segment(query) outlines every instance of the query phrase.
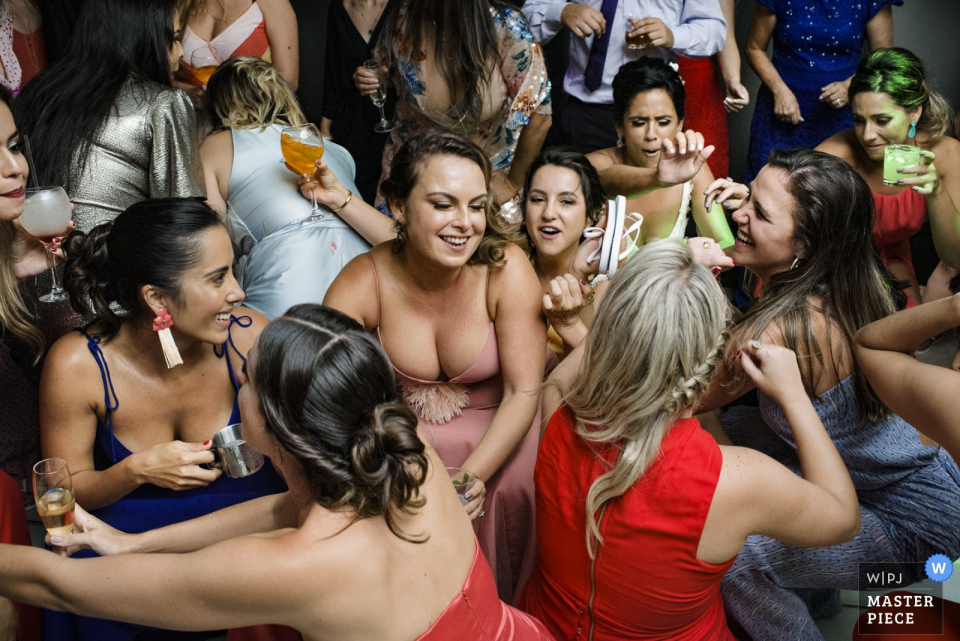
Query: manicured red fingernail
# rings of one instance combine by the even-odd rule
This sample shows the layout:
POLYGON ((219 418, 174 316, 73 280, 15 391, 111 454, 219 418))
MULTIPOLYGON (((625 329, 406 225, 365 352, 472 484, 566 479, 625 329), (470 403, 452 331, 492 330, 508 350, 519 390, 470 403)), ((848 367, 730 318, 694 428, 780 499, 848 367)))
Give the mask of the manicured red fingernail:
POLYGON ((586 280, 582 279, 581 278, 580 283, 581 285, 586 286, 588 284, 586 280))
POLYGON ((53 238, 53 243, 57 244, 61 243, 62 239, 61 237, 57 237, 53 238))
POLYGON ((719 274, 722 270, 722 268, 718 266, 714 266, 716 267, 711 268, 712 273, 715 275, 719 274))
POLYGON ((734 260, 732 260, 733 264, 733 266, 737 266, 737 262, 734 260))
POLYGON ((208 440, 203 443, 203 446, 206 446, 210 444, 211 442, 211 440, 208 440))

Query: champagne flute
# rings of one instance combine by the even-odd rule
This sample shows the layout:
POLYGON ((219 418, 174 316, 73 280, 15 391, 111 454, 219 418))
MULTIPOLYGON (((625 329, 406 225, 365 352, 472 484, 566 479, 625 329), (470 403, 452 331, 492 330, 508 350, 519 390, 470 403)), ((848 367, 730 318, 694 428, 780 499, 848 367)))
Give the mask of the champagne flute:
MULTIPOLYGON (((285 161, 295 171, 299 174, 312 175, 316 168, 315 162, 322 158, 324 147, 323 139, 317 127, 313 123, 297 126, 283 128, 281 132, 281 151, 285 161)), ((319 220, 324 217, 316 201, 315 195, 311 194, 313 205, 310 216, 305 220, 310 221, 319 220)))
POLYGON ((75 513, 75 499, 72 479, 66 461, 59 458, 50 458, 39 461, 33 468, 33 485, 37 511, 48 533, 52 535, 65 535, 72 533, 75 513))
MULTIPOLYGON (((19 219, 21 225, 26 232, 46 242, 52 242, 53 238, 64 234, 68 228, 72 215, 69 198, 61 186, 30 188, 25 190, 24 212, 19 219)), ((50 254, 47 259, 52 262, 51 270, 52 288, 49 293, 40 297, 40 302, 53 303, 66 300, 70 297, 61 287, 56 272, 56 260, 54 255, 50 254)))
POLYGON ((387 97, 385 81, 385 77, 381 70, 380 65, 374 58, 363 63, 364 68, 372 71, 377 75, 378 81, 378 87, 376 93, 370 96, 372 101, 378 108, 380 113, 381 119, 374 128, 375 132, 380 133, 385 133, 390 131, 397 126, 395 122, 389 121, 385 118, 384 107, 387 97))

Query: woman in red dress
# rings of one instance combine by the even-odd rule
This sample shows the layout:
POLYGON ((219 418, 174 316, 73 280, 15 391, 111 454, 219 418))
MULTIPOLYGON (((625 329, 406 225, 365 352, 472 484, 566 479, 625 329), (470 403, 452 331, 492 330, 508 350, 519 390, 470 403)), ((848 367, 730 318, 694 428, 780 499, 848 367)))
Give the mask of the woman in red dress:
MULTIPOLYGON (((612 281, 599 306, 590 338, 555 369, 544 395, 544 410, 553 414, 543 434, 535 472, 539 566, 521 596, 520 607, 542 621, 557 639, 732 640, 724 614, 719 584, 749 534, 762 533, 803 546, 825 546, 852 538, 860 527, 856 494, 842 461, 803 390, 794 352, 756 341, 744 346, 739 360, 753 381, 783 404, 800 449, 804 477, 799 477, 764 454, 744 448, 719 446, 691 414, 709 384, 726 343, 727 301, 708 271, 695 263, 692 252, 670 241, 658 241, 643 247, 612 281)), ((708 265, 728 261, 712 240, 701 238, 688 241, 708 265)))

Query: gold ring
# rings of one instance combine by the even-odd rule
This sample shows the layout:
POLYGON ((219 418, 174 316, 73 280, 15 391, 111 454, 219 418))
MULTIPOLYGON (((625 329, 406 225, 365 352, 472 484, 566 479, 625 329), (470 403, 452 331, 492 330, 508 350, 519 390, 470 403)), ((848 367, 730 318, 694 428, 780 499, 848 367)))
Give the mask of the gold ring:
POLYGON ((711 241, 704 241, 703 243, 703 247, 704 249, 708 249, 711 245, 712 244, 711 241))

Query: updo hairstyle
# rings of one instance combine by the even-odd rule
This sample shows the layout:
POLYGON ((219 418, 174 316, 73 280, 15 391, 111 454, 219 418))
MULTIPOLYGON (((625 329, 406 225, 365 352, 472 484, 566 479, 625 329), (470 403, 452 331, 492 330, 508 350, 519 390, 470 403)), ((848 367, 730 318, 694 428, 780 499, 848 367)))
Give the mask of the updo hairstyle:
POLYGON ((661 58, 643 57, 622 65, 612 83, 614 106, 614 118, 616 123, 621 123, 633 99, 640 93, 657 89, 663 89, 670 97, 679 120, 684 120, 685 91, 682 79, 677 71, 661 58))
POLYGON ((203 250, 201 234, 209 229, 224 227, 219 215, 201 200, 188 198, 162 198, 142 201, 130 206, 113 221, 99 225, 86 233, 75 231, 62 242, 67 257, 63 279, 73 307, 81 315, 93 318, 98 332, 105 338, 114 337, 126 318, 147 319, 154 315, 143 300, 141 290, 147 284, 175 300, 180 300, 182 275, 197 264, 203 250), (120 311, 111 307, 111 303, 118 304, 120 311))
POLYGON ((424 444, 417 435, 417 418, 400 395, 391 365, 381 346, 355 321, 339 311, 313 304, 300 304, 270 323, 260 334, 254 380, 268 435, 301 464, 315 500, 326 509, 348 508, 356 512, 356 520, 382 516, 393 534, 410 542, 423 542, 400 532, 395 522, 395 510, 409 514, 426 503, 418 490, 427 478, 428 462, 424 444))
POLYGON ((867 92, 887 94, 895 103, 909 113, 922 106, 923 110, 916 129, 929 133, 931 143, 940 140, 951 127, 952 117, 950 106, 941 95, 933 91, 927 82, 924 65, 916 55, 906 49, 896 47, 877 49, 861 62, 850 83, 849 94, 851 101, 856 94, 867 92))

